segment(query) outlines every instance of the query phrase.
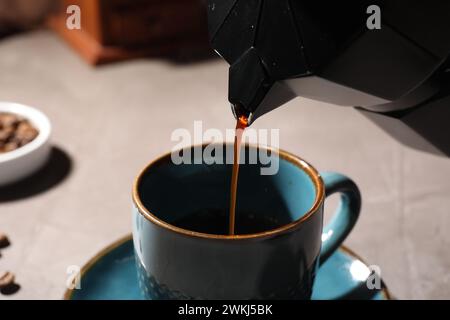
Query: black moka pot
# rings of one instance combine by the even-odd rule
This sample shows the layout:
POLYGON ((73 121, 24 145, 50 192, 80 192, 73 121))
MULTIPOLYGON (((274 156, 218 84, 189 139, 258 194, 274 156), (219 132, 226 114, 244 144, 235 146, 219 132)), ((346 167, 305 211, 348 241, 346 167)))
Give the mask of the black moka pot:
POLYGON ((445 0, 413 1, 400 0, 390 1, 251 0, 208 0, 208 19, 211 45, 230 64, 229 77, 229 98, 235 114, 246 113, 251 123, 264 114, 299 96, 344 106, 355 106, 389 133, 403 143, 425 151, 450 155, 450 2, 445 0), (381 19, 380 29, 369 27, 367 22, 373 12, 381 19), (379 11, 371 11, 375 4, 379 11))

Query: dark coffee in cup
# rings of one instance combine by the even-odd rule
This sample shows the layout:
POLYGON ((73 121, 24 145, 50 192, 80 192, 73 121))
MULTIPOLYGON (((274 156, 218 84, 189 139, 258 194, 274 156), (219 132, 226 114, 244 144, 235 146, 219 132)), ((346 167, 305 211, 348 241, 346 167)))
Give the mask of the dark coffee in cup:
MULTIPOLYGON (((227 235, 229 231, 229 212, 225 209, 201 209, 188 214, 172 223, 174 226, 188 230, 210 234, 223 235, 227 235)), ((268 214, 251 212, 240 212, 236 212, 235 231, 235 235, 240 235, 256 233, 268 231, 282 226, 282 222, 268 214)))

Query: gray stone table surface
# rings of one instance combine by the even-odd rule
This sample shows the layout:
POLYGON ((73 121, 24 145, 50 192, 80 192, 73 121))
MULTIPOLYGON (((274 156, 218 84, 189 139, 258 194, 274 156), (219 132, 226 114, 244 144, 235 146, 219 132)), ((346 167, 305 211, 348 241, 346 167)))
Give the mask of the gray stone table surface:
MULTIPOLYGON (((171 133, 176 128, 193 129, 193 120, 203 120, 203 128, 232 128, 234 123, 227 101, 227 65, 218 59, 190 64, 181 64, 160 60, 138 60, 95 68, 88 66, 53 33, 43 30, 4 39, 0 43, 0 101, 14 101, 38 107, 48 115, 53 125, 52 143, 72 160, 72 171, 62 182, 44 192, 19 199, 5 199, 0 202, 0 230, 10 235, 11 246, 1 251, 0 270, 14 271, 21 288, 15 295, 0 295, 0 299, 60 299, 64 293, 68 266, 81 265, 105 246, 130 232, 130 189, 133 178, 147 162, 172 148, 171 133)), ((450 298, 450 159, 415 151, 401 145, 353 109, 340 107, 299 98, 258 120, 254 128, 280 128, 280 146, 312 162, 320 170, 335 170, 351 176, 360 187, 363 197, 363 207, 360 220, 345 243, 369 262, 381 267, 382 275, 394 295, 401 299, 450 298)), ((333 198, 326 211, 328 216, 336 202, 333 198)))

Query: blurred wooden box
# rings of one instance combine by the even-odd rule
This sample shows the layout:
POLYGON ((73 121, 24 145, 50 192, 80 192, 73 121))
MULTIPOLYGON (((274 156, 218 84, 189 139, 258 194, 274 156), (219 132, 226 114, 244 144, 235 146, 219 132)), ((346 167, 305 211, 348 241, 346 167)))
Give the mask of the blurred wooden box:
POLYGON ((176 55, 183 51, 195 50, 208 47, 206 12, 204 1, 200 0, 61 0, 60 10, 49 19, 50 26, 55 30, 68 42, 91 64, 97 64, 143 56, 157 56, 176 55), (69 5, 78 5, 81 9, 81 30, 69 30, 66 26, 66 21, 69 16, 65 11, 69 5))

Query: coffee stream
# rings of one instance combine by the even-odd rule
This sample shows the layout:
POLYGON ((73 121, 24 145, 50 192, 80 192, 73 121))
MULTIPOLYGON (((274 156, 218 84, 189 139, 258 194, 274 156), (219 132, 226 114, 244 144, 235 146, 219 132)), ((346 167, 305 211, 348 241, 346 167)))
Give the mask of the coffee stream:
POLYGON ((232 173, 230 193, 230 199, 229 222, 229 234, 234 236, 235 232, 236 211, 237 189, 238 182, 239 164, 240 152, 243 134, 245 129, 248 125, 248 118, 243 115, 238 116, 235 132, 234 147, 234 159, 232 173))

